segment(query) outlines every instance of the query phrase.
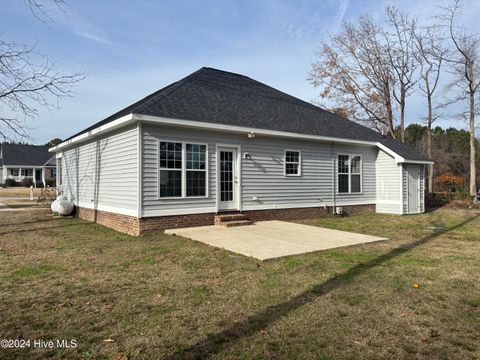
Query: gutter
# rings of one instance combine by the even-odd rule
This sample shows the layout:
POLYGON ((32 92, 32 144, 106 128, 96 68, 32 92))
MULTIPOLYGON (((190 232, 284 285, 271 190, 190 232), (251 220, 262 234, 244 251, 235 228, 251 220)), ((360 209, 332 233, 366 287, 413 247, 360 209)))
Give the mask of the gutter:
POLYGON ((132 114, 128 114, 104 125, 100 126, 85 133, 79 135, 67 141, 61 143, 56 146, 49 148, 48 152, 57 152, 70 146, 79 143, 84 142, 93 138, 99 136, 103 134, 128 125, 135 122, 134 115, 132 114))
POLYGON ((416 160, 410 161, 400 156, 384 145, 376 141, 366 141, 315 135, 301 134, 289 132, 246 127, 188 120, 169 118, 147 115, 135 114, 131 113, 96 128, 86 133, 81 134, 56 146, 49 149, 49 152, 57 152, 78 143, 86 141, 103 134, 136 122, 142 122, 154 124, 172 125, 173 126, 211 130, 218 131, 227 131, 241 133, 253 133, 261 135, 322 141, 330 141, 340 143, 359 145, 376 146, 394 157, 397 163, 405 162, 423 164, 433 164, 433 161, 420 161, 416 160))

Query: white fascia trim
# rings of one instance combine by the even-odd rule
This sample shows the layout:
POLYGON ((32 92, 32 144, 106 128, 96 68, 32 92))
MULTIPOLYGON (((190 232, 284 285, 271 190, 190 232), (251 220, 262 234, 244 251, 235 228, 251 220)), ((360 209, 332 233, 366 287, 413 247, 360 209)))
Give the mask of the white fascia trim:
POLYGON ((47 165, 49 162, 56 158, 56 155, 51 155, 53 156, 46 161, 48 162, 45 162, 43 166, 56 166, 54 165, 47 165))
POLYGON ((221 131, 227 131, 244 133, 248 133, 252 132, 256 134, 264 135, 285 137, 317 140, 330 141, 366 145, 375 145, 378 143, 371 141, 362 141, 349 139, 312 135, 302 134, 280 131, 269 130, 230 125, 225 125, 221 124, 177 119, 160 117, 148 115, 133 114, 134 119, 150 123, 170 125, 193 128, 198 128, 221 131))
POLYGON ((391 156, 395 158, 396 163, 404 162, 405 159, 399 155, 389 148, 384 145, 380 143, 377 143, 377 146, 383 151, 391 156))
POLYGON ((106 124, 93 129, 85 133, 79 135, 67 141, 63 142, 56 146, 49 148, 49 152, 57 152, 61 149, 63 149, 73 144, 88 140, 92 137, 100 135, 104 133, 112 131, 116 129, 127 125, 134 122, 134 118, 133 114, 129 114, 124 116, 110 122, 106 124))
POLYGON ((423 164, 433 164, 433 161, 410 161, 402 157, 381 143, 373 141, 365 141, 342 138, 323 136, 302 134, 280 131, 244 127, 240 126, 226 125, 216 123, 202 122, 161 117, 149 115, 133 114, 129 114, 124 116, 96 128, 88 132, 77 136, 69 140, 49 149, 49 152, 56 152, 72 144, 80 142, 127 125, 136 121, 143 121, 149 123, 153 123, 170 125, 193 128, 200 128, 221 131, 228 131, 246 133, 252 132, 263 135, 316 140, 342 143, 362 145, 370 145, 377 146, 381 149, 394 157, 397 163, 404 162, 423 164))
POLYGON ((410 160, 406 159, 402 162, 404 163, 411 164, 416 164, 433 165, 434 163, 434 161, 428 161, 414 160, 410 160))
POLYGON ((193 128, 198 128, 221 131, 228 131, 244 133, 251 133, 251 132, 262 135, 275 136, 293 138, 307 139, 325 141, 343 143, 361 145, 368 145, 377 146, 384 151, 394 157, 397 163, 405 162, 423 164, 433 164, 433 161, 414 161, 406 159, 399 155, 389 148, 379 142, 357 140, 342 138, 315 135, 311 135, 279 131, 245 127, 230 125, 226 125, 215 123, 202 122, 161 117, 149 115, 133 114, 133 118, 137 120, 152 123, 170 125, 193 128))
POLYGON ((95 208, 94 204, 82 202, 75 202, 75 205, 79 207, 90 209, 94 209, 99 211, 103 211, 113 213, 130 216, 134 217, 138 217, 138 213, 136 209, 129 209, 121 208, 113 206, 101 205, 97 205, 95 208))

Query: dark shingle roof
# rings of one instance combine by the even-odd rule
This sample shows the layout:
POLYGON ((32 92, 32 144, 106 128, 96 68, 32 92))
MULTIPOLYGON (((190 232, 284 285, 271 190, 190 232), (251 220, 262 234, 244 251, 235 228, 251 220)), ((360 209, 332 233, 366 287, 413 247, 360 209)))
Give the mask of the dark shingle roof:
POLYGON ((44 146, 32 145, 6 144, 1 144, 2 152, 2 156, 3 164, 8 166, 11 165, 39 166, 43 166, 48 160, 52 158, 52 154, 48 152, 48 148, 44 146))
POLYGON ((247 127, 249 128, 279 131, 364 141, 381 142, 405 158, 411 160, 430 160, 426 156, 416 150, 393 139, 387 139, 377 132, 299 99, 245 76, 205 67, 152 94, 73 136, 67 140, 130 113, 157 116, 169 118, 247 127))

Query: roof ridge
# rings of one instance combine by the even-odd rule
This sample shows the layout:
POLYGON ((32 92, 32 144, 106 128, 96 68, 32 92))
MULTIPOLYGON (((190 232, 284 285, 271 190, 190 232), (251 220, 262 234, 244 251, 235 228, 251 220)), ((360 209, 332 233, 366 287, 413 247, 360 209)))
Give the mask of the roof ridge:
POLYGON ((246 75, 225 70, 215 68, 211 67, 202 67, 200 70, 204 69, 213 70, 215 71, 224 73, 234 75, 245 78, 247 78, 258 82, 260 82, 246 75))
MULTIPOLYGON (((147 109, 151 106, 157 103, 161 100, 170 95, 183 86, 193 79, 195 75, 196 75, 201 71, 207 67, 203 67, 183 78, 172 84, 171 85, 164 88, 161 90, 166 90, 170 87, 172 89, 168 92, 164 94, 154 101, 150 102, 151 103, 141 104, 139 105, 138 109, 134 108, 131 112, 139 110, 139 112, 143 111, 147 109)), ((152 96, 152 101, 154 97, 155 96, 152 96)))

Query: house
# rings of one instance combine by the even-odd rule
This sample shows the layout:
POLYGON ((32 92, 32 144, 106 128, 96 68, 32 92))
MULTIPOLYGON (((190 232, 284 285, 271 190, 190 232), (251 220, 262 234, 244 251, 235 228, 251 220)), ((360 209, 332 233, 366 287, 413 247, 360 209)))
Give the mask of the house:
POLYGON ((433 162, 427 156, 404 144, 242 75, 209 68, 201 69, 150 95, 67 139, 50 150, 56 153, 58 164, 58 180, 63 192, 75 202, 78 216, 94 221, 124 232, 136 235, 143 231, 213 224, 215 214, 228 211, 241 212, 252 220, 269 219, 289 219, 327 214, 341 207, 344 212, 373 211, 396 214, 410 214, 424 212, 424 166, 433 162))
POLYGON ((44 146, 15 144, 4 143, 0 145, 0 183, 4 184, 7 179, 13 179, 16 183, 20 183, 26 178, 32 179, 34 187, 40 186, 46 186, 48 179, 56 179, 56 163, 55 156, 48 152, 48 148, 44 146))

